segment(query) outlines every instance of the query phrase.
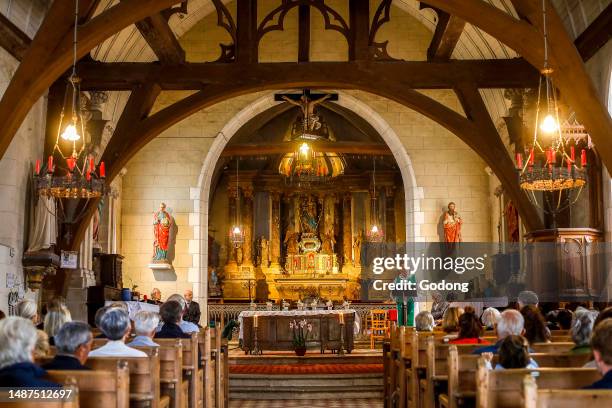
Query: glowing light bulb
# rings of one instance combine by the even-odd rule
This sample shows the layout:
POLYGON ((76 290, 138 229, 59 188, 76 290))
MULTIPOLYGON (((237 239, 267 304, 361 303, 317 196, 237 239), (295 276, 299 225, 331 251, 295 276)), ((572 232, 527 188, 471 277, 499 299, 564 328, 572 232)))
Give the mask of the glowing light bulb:
POLYGON ((242 234, 241 233, 241 230, 239 226, 235 226, 233 229, 233 234, 238 235, 242 234))
POLYGON ((378 233, 379 231, 378 227, 377 225, 373 225, 371 228, 371 232, 374 234, 378 233))
POLYGON ((540 128, 543 132, 548 133, 552 133, 556 132, 559 128, 559 126, 556 120, 553 115, 549 114, 548 114, 541 123, 540 128))
POLYGON ((64 131, 61 136, 64 140, 71 141, 76 141, 80 139, 80 135, 78 133, 75 125, 73 124, 69 124, 64 131))
POLYGON ((300 147, 299 149, 301 154, 304 156, 306 156, 307 155, 309 151, 309 147, 307 143, 303 143, 300 147))

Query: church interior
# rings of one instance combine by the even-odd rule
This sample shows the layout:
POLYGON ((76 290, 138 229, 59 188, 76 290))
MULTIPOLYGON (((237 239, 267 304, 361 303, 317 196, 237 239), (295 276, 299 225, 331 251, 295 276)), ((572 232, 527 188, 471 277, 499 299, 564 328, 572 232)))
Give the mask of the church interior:
POLYGON ((577 407, 587 403, 612 404, 612 177, 612 0, 0 0, 0 327, 0 385, 0 408, 19 397, 27 407, 34 396, 16 393, 18 389, 62 388, 44 407, 172 407, 180 408, 332 407, 429 408, 446 407, 577 407))

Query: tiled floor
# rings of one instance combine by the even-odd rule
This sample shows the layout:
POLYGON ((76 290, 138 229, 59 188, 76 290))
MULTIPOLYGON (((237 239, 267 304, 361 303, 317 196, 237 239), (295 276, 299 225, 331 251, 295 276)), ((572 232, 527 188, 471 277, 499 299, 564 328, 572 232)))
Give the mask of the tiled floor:
POLYGON ((383 408, 383 401, 378 399, 346 399, 344 400, 262 400, 256 401, 238 400, 230 401, 229 408, 383 408))

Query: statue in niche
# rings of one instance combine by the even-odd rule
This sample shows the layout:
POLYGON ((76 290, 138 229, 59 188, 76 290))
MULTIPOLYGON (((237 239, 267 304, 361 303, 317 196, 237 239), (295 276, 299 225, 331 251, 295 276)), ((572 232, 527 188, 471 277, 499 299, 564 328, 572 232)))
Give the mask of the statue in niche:
POLYGON ((174 221, 171 215, 167 212, 165 203, 161 203, 158 211, 154 213, 153 219, 154 233, 154 244, 153 263, 169 263, 168 254, 170 239, 170 232, 174 224, 174 221))
POLYGON ((287 254, 293 255, 298 254, 299 249, 298 244, 298 238, 299 234, 296 232, 289 230, 286 234, 285 238, 284 243, 286 246, 287 254))
POLYGON ((260 239, 260 266, 264 267, 268 267, 269 265, 269 242, 266 238, 262 236, 260 239))
POLYGON ((334 253, 334 246, 336 242, 332 232, 328 232, 323 235, 323 237, 321 251, 324 254, 328 254, 330 255, 334 253))
POLYGON ((508 238, 509 242, 519 242, 520 235, 519 232, 519 228, 518 211, 511 200, 509 200, 504 210, 503 214, 505 218, 507 227, 508 238))
POLYGON ((317 232, 319 220, 317 214, 317 203, 312 197, 308 197, 303 200, 301 204, 300 221, 301 223, 302 231, 307 233, 316 234, 317 232))
POLYGON ((331 97, 330 93, 319 98, 320 99, 313 100, 305 94, 301 96, 299 101, 296 101, 286 96, 282 96, 282 99, 291 104, 299 107, 301 111, 304 125, 304 129, 311 130, 318 130, 322 127, 319 116, 315 112, 315 107, 331 97))
POLYGON ((462 241, 461 232, 461 227, 463 223, 462 219, 456 210, 456 206, 454 202, 450 202, 447 207, 448 209, 445 213, 443 222, 445 242, 453 244, 454 243, 458 243, 462 241))
POLYGON ((361 248, 363 240, 363 235, 362 231, 359 231, 353 242, 353 249, 354 253, 353 264, 355 266, 359 266, 361 263, 361 248))

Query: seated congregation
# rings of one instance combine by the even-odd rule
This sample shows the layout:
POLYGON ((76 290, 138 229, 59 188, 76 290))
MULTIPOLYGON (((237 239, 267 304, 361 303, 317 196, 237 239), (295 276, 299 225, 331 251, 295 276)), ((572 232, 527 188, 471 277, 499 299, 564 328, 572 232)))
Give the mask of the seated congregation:
POLYGON ((479 317, 471 306, 460 308, 445 302, 434 303, 433 312, 423 311, 415 315, 415 326, 391 327, 389 338, 383 342, 385 407, 489 407, 574 407, 586 403, 595 402, 597 407, 612 404, 612 306, 598 310, 585 306, 567 305, 562 310, 539 306, 537 294, 527 291, 520 293, 514 308, 510 306, 502 310, 487 307, 479 317))
POLYGON ((40 407, 80 406, 85 407, 164 407, 185 408, 227 406, 226 378, 227 346, 222 342, 220 329, 199 326, 183 320, 187 307, 185 300, 181 295, 173 295, 160 306, 159 313, 140 310, 131 317, 125 304, 120 302, 99 309, 95 317, 96 327, 92 329, 86 322, 72 321, 69 311, 61 300, 49 302, 44 320, 40 319, 36 304, 27 300, 20 302, 16 309, 17 315, 1 318, 0 323, 0 383, 3 387, 48 388, 73 388, 79 397, 70 405, 53 404, 40 407))

